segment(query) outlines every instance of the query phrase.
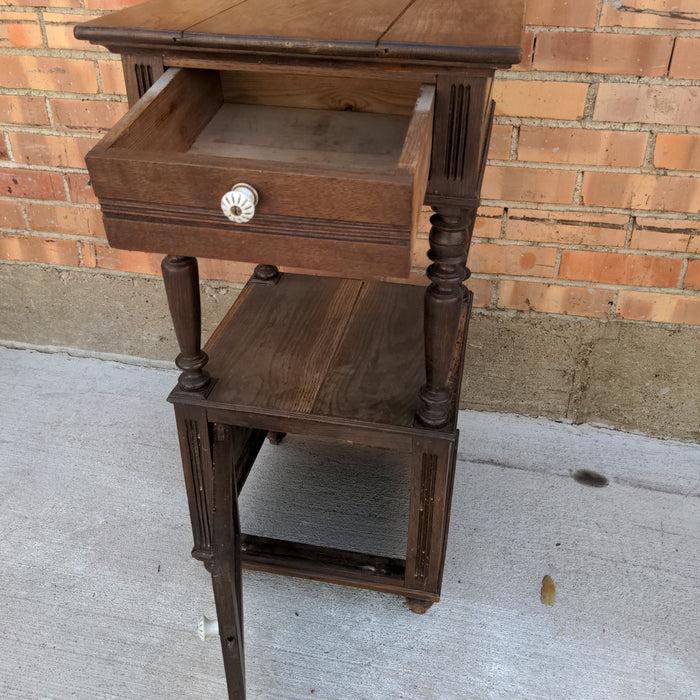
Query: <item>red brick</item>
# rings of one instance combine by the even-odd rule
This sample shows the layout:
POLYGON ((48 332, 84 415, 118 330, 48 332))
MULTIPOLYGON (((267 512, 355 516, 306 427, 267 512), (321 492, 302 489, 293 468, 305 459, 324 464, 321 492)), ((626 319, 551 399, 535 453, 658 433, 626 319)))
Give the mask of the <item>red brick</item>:
POLYGON ((130 251, 115 249, 105 244, 95 243, 83 243, 81 248, 84 267, 95 267, 141 274, 160 275, 160 264, 163 256, 159 254, 130 251))
POLYGON ((5 5, 12 7, 14 6, 31 7, 65 7, 76 8, 80 7, 80 0, 5 0, 5 5))
POLYGON ((27 216, 31 230, 76 235, 101 237, 105 236, 101 212, 97 209, 71 206, 32 204, 27 210, 27 216))
POLYGON ((36 165, 49 165, 81 168, 85 168, 84 156, 90 148, 97 143, 98 139, 48 135, 46 134, 22 133, 11 133, 10 137, 15 161, 36 165))
POLYGON ((685 212, 697 212, 700 208, 700 180, 688 177, 664 176, 618 173, 588 172, 584 174, 582 195, 584 204, 588 206, 606 206, 610 207, 685 212))
POLYGON ((487 308, 491 307, 491 302, 493 294, 493 282, 487 279, 470 277, 466 282, 466 286, 471 290, 474 296, 473 299, 473 306, 481 308, 487 308))
POLYGON ((520 80, 495 80, 493 91, 493 98, 496 102, 496 114, 500 115, 557 119, 580 119, 583 115, 588 88, 588 84, 584 83, 520 80))
POLYGON ((607 317, 610 310, 613 297, 613 291, 588 287, 567 286, 543 283, 506 280, 501 280, 499 287, 498 307, 540 312, 601 318, 607 317))
POLYGON ((654 154, 654 165, 658 168, 665 168, 677 170, 700 171, 700 135, 682 134, 658 134, 654 154))
MULTIPOLYGON (((159 254, 116 249, 102 243, 83 243, 82 248, 83 264, 88 267, 96 267, 140 274, 161 275, 160 264, 163 256, 159 254)), ((231 261, 207 259, 199 259, 198 263, 200 279, 215 279, 241 283, 247 282, 253 272, 254 264, 231 261)))
POLYGON ((48 117, 44 98, 30 96, 0 95, 0 123, 6 123, 30 125, 43 125, 48 124, 48 117))
POLYGON ((533 64, 535 70, 630 74, 650 76, 665 76, 673 44, 673 37, 577 32, 539 32, 537 39, 536 52, 533 64))
POLYGON ((103 130, 111 128, 128 110, 128 104, 121 102, 115 102, 84 100, 56 99, 51 101, 52 109, 56 123, 63 127, 73 128, 98 129, 103 130))
POLYGON ((34 170, 6 169, 0 169, 0 195, 14 197, 53 200, 65 200, 65 194, 62 177, 59 173, 34 170))
POLYGON ((693 249, 700 244, 700 222, 687 220, 650 219, 642 218, 636 218, 630 245, 632 249, 640 249, 679 252, 700 252, 693 249))
POLYGON ((697 106, 700 102, 700 87, 612 83, 604 83, 599 86, 594 112, 594 119, 610 121, 652 123, 695 126, 700 126, 700 110, 697 106))
POLYGON ((91 10, 99 10, 110 11, 117 10, 132 6, 143 2, 143 0, 85 0, 85 8, 91 10))
POLYGON ((416 238, 413 246, 412 255, 411 266, 415 268, 421 268, 425 269, 430 263, 427 254, 429 247, 429 241, 425 238, 416 238))
POLYGON ((469 266, 475 273, 488 274, 525 275, 535 277, 553 277, 556 258, 556 248, 512 245, 501 245, 489 243, 474 243, 469 254, 469 266))
POLYGON ((102 89, 102 93, 110 94, 125 95, 126 91, 121 61, 99 61, 98 64, 102 89))
MULTIPOLYGON (((5 23, 0 23, 0 47, 23 48, 38 48, 43 46, 43 40, 40 28, 36 22, 29 22, 12 21, 5 23)), ((11 13, 2 13, 8 15, 11 13)))
POLYGON ((672 78, 700 79, 700 38, 678 37, 676 40, 672 61, 668 75, 672 78))
POLYGON ((493 125, 492 130, 488 153, 488 158, 491 159, 505 160, 509 159, 511 135, 512 133, 512 127, 508 125, 493 125))
POLYGON ((25 224, 22 212, 22 205, 16 202, 4 200, 0 200, 0 228, 7 229, 25 229, 25 224))
POLYGON ((62 240, 52 240, 35 237, 21 236, 4 236, 0 237, 0 257, 7 260, 13 260, 71 266, 77 266, 79 262, 75 242, 62 240))
POLYGON ((624 166, 635 167, 643 164, 647 138, 647 133, 592 130, 586 129, 567 129, 540 127, 521 126, 518 141, 518 160, 591 165, 624 166))
POLYGON ((529 31, 525 31, 522 46, 522 58, 520 62, 512 67, 511 70, 522 71, 530 70, 532 67, 532 61, 534 54, 534 46, 535 36, 533 32, 529 31))
POLYGON ((88 175, 80 173, 67 173, 66 178, 69 190, 70 201, 76 203, 86 203, 93 204, 97 203, 97 199, 92 188, 88 175))
POLYGON ((93 243, 79 242, 80 256, 83 267, 95 268, 97 265, 95 251, 95 246, 93 243))
POLYGON ((78 15, 69 13, 51 12, 43 12, 44 24, 48 42, 48 46, 53 49, 70 49, 97 51, 104 50, 96 45, 89 45, 83 40, 77 40, 73 34, 73 29, 75 25, 93 19, 99 15, 78 15))
POLYGON ((503 210, 501 209, 489 207, 480 207, 478 216, 476 218, 473 233, 473 237, 484 238, 500 238, 501 225, 503 210))
POLYGON ((593 27, 595 23, 597 3, 583 0, 558 0, 554 2, 550 0, 528 0, 526 18, 527 25, 559 26, 572 27, 593 27))
POLYGON ((434 212, 430 207, 426 207, 424 206, 419 215, 418 224, 418 235, 422 236, 427 238, 431 227, 430 218, 434 212))
MULTIPOLYGON (((0 21, 25 22, 37 22, 37 13, 33 11, 28 11, 24 12, 5 10, 0 9, 0 21)), ((10 6, 13 4, 8 2, 6 0, 0 8, 10 6)))
POLYGON ((214 279, 240 283, 245 283, 252 275, 255 265, 253 264, 230 261, 209 259, 198 259, 199 269, 201 279, 214 279))
POLYGON ((616 313, 623 318, 648 321, 695 325, 700 325, 700 296, 691 296, 676 294, 653 293, 637 291, 624 291, 619 294, 616 313))
POLYGON ((551 171, 551 170, 503 166, 487 166, 485 174, 482 193, 483 199, 494 199, 515 201, 542 202, 564 204, 571 203, 575 184, 576 175, 575 171, 561 170, 551 171))
POLYGON ((5 161, 9 161, 9 152, 6 145, 5 140, 2 133, 0 133, 0 160, 5 161))
POLYGON ((564 279, 634 286, 675 287, 678 282, 682 262, 680 258, 672 258, 641 255, 575 250, 563 250, 559 270, 559 278, 564 279))
POLYGON ((65 92, 94 93, 98 90, 94 61, 23 55, 5 55, 3 59, 3 69, 0 73, 0 87, 65 92))
POLYGON ((565 212, 543 212, 531 210, 509 209, 505 238, 512 240, 522 240, 541 242, 609 246, 624 246, 628 216, 591 213, 565 212))
POLYGON ((698 9, 697 0, 625 0, 618 10, 612 2, 604 2, 600 22, 600 26, 614 26, 648 28, 697 29, 700 13, 698 9))
POLYGON ((687 270, 684 278, 683 287, 687 289, 700 290, 700 260, 690 260, 688 264, 687 270))

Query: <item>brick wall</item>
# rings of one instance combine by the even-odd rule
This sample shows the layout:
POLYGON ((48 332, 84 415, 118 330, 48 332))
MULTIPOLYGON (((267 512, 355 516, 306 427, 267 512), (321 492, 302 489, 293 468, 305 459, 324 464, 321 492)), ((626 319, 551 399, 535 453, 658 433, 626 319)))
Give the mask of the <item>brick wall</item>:
MULTIPOLYGON (((524 310, 598 318, 618 317, 643 322, 700 325, 700 12, 696 0, 530 0, 525 58, 514 70, 499 75, 495 90, 498 108, 470 264, 477 305, 485 308, 524 310)), ((111 250, 106 244, 97 206, 82 158, 105 130, 127 110, 118 58, 73 39, 72 24, 136 2, 119 0, 6 0, 0 14, 0 259, 10 264, 45 265, 131 275, 158 275, 160 256, 111 250)), ((241 282, 253 266, 202 260, 201 276, 241 282)), ((414 280, 419 280, 427 240, 416 254, 414 280)))

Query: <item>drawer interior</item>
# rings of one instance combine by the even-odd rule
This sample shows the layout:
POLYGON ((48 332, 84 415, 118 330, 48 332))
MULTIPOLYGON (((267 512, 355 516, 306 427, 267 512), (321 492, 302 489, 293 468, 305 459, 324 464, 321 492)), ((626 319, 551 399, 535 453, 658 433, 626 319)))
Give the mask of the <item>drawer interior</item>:
POLYGON ((275 106, 235 104, 224 102, 191 145, 189 152, 208 155, 305 164, 313 164, 354 169, 379 168, 389 169, 396 166, 400 158, 409 118, 399 115, 342 112, 275 106))
POLYGON ((130 125, 115 136, 109 147, 121 150, 176 153, 313 166, 339 171, 395 172, 404 162, 413 160, 410 150, 415 145, 406 139, 421 90, 420 83, 310 76, 280 76, 273 74, 170 69, 152 89, 157 95, 147 95, 150 106, 136 114, 130 125))
POLYGON ((85 158, 103 213, 109 244, 132 250, 270 263, 351 275, 407 277, 430 165, 435 87, 412 81, 345 77, 170 68, 85 158), (253 218, 243 224, 230 221, 220 207, 222 198, 235 183, 249 183, 259 195, 253 218))

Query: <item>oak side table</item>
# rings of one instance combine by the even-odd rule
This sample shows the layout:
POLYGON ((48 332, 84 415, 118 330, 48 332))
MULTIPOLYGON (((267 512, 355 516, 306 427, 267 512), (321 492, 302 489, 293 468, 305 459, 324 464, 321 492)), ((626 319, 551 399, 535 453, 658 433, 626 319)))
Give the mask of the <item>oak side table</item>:
POLYGON ((183 371, 169 399, 174 404, 194 538, 193 556, 204 562, 212 576, 229 698, 245 698, 240 566, 388 592, 406 597, 412 610, 423 613, 440 596, 457 447, 456 418, 472 295, 463 283, 469 276, 466 259, 477 208, 494 108, 491 93, 494 71, 519 61, 526 0, 153 0, 77 26, 74 35, 121 54, 130 110, 86 157, 92 183, 100 202, 109 244, 118 248, 163 253, 163 278, 180 351, 175 363, 183 371), (339 439, 405 452, 411 475, 406 558, 389 558, 240 533, 237 498, 267 434, 278 440, 285 432, 339 439), (258 263, 252 278, 202 350, 197 256, 258 263), (384 280, 408 277, 422 205, 433 207, 427 289, 384 280), (332 275, 280 273, 279 265, 332 275))

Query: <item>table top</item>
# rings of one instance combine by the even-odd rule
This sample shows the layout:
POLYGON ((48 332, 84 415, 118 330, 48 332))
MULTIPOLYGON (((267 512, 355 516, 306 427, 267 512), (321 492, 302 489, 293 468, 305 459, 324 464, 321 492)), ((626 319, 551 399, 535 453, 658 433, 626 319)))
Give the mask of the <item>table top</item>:
POLYGON ((76 37, 112 47, 170 48, 285 54, 460 63, 485 63, 491 65, 510 65, 520 60, 526 0, 197 0, 151 0, 142 4, 100 17, 75 28, 76 37))

